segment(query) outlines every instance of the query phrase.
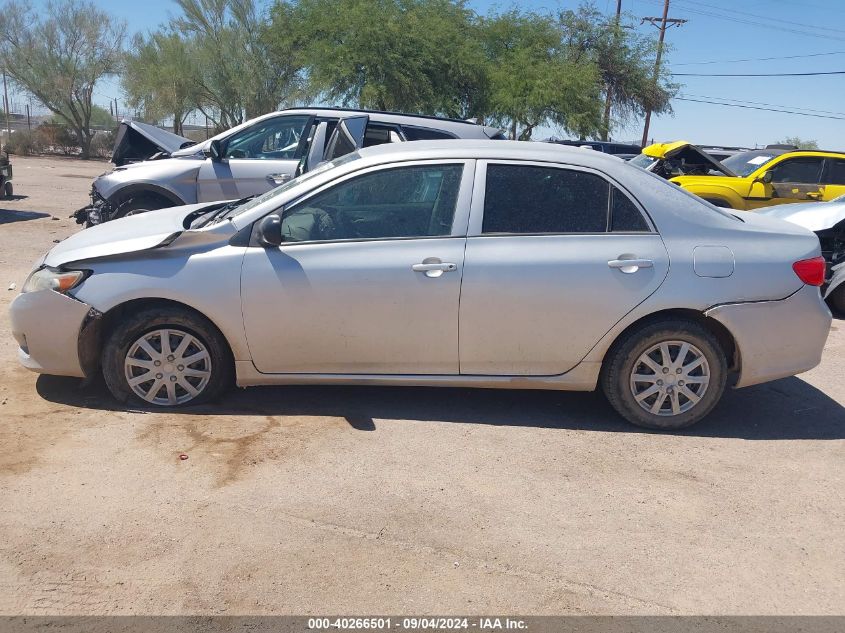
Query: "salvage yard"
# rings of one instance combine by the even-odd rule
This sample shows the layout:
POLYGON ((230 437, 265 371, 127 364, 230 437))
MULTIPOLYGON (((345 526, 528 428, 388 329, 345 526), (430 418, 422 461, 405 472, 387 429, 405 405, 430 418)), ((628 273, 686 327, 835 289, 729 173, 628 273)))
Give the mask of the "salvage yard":
POLYGON ((84 387, 76 380, 34 375, 19 366, 6 312, 34 260, 57 241, 80 229, 67 215, 86 203, 91 180, 109 165, 72 159, 13 157, 16 199, 0 201, 0 533, 0 614, 176 614, 389 613, 484 614, 843 614, 845 590, 845 321, 835 319, 821 366, 801 376, 728 393, 712 415, 687 431, 671 434, 645 432, 622 421, 599 394, 418 388, 286 387, 241 389, 215 404, 164 414, 125 409, 112 400, 101 380, 84 387))

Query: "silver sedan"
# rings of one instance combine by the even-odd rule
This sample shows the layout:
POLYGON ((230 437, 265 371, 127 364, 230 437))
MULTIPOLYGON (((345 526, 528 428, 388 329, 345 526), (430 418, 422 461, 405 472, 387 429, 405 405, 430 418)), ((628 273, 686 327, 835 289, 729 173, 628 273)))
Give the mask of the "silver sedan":
POLYGON ((825 273, 817 237, 809 231, 780 220, 719 210, 660 178, 602 153, 541 143, 449 141, 374 147, 349 154, 252 200, 178 207, 130 217, 78 233, 54 247, 36 266, 10 310, 21 363, 37 372, 83 377, 101 371, 115 398, 157 408, 194 404, 219 396, 229 385, 324 384, 422 385, 590 391, 600 387, 618 412, 634 424, 671 430, 695 423, 714 408, 728 383, 742 387, 803 372, 818 364, 832 319, 818 292, 825 273))

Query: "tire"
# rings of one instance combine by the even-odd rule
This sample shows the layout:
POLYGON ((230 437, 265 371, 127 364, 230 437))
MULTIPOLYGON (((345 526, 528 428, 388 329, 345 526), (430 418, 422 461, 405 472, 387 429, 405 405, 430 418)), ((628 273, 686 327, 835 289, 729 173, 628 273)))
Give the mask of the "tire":
POLYGON ((187 309, 174 308, 142 310, 128 317, 114 328, 103 347, 101 361, 103 375, 108 388, 118 401, 148 407, 170 408, 204 403, 222 394, 233 383, 233 362, 231 353, 221 333, 208 319, 187 309), (162 341, 169 340, 172 362, 162 352, 162 341), (149 373, 150 377, 133 387, 129 382, 131 378, 138 378, 149 373), (188 363, 178 363, 181 358, 189 359, 188 363), (180 353, 180 345, 184 341, 186 346, 180 353), (151 348, 153 353, 146 352, 151 348))
POLYGON ((173 206, 171 202, 154 195, 146 195, 142 194, 128 199, 118 205, 112 218, 110 219, 116 219, 160 209, 173 206))
POLYGON ((627 334, 612 347, 606 359, 601 378, 602 388, 609 402, 620 415, 633 424, 650 429, 675 430, 690 426, 705 417, 716 405, 724 392, 727 376, 727 361, 725 352, 714 335, 694 320, 673 319, 649 323, 627 334), (684 345, 688 346, 684 361, 689 370, 678 373, 677 361, 684 345), (665 363, 661 344, 665 344, 669 352, 670 363, 665 363), (644 380, 634 380, 635 375, 644 380), (654 404, 662 398, 660 405, 654 404))
POLYGON ((8 181, 4 184, 2 193, 4 198, 8 199, 12 198, 14 194, 13 183, 8 181))

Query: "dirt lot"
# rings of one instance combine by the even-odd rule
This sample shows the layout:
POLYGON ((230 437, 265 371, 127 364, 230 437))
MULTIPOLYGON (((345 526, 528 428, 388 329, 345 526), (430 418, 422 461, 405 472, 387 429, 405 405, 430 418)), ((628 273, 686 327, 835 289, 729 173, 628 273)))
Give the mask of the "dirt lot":
POLYGON ((627 425, 595 394, 382 388, 256 388, 233 393, 222 405, 176 414, 138 413, 117 408, 100 383, 81 389, 77 381, 35 376, 17 365, 6 309, 32 263, 53 242, 79 229, 66 215, 85 203, 90 180, 108 166, 71 160, 14 158, 16 192, 25 197, 0 204, 0 613, 88 614, 439 613, 845 614, 845 326, 836 320, 821 367, 799 377, 729 393, 709 420, 681 435, 651 434, 627 425))

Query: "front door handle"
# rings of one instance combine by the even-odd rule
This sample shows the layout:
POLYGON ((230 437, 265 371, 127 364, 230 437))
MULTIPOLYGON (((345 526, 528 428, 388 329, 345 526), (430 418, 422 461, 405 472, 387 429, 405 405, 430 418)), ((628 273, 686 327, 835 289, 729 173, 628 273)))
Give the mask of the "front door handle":
POLYGON ((642 268, 652 268, 654 264, 653 260, 633 258, 626 259, 618 259, 608 261, 608 267, 615 269, 619 269, 621 272, 630 274, 636 272, 642 268))
POLYGON ((412 270, 416 272, 423 272, 428 277, 432 277, 432 278, 441 276, 444 272, 448 272, 457 270, 457 265, 453 263, 443 262, 424 262, 412 265, 412 270))
POLYGON ((281 185, 288 181, 292 179, 292 174, 280 173, 270 174, 266 176, 266 180, 271 184, 275 186, 281 185))

